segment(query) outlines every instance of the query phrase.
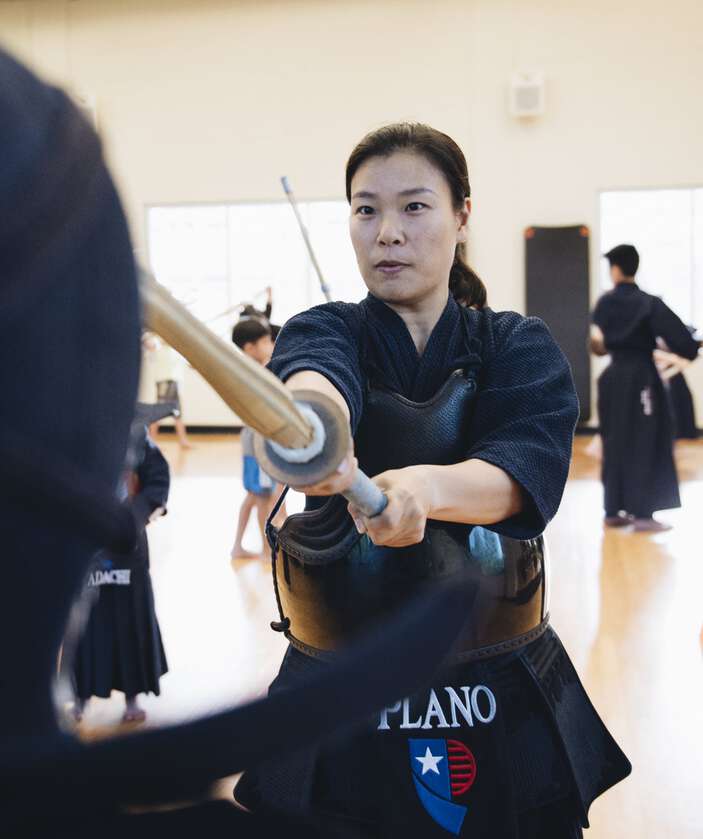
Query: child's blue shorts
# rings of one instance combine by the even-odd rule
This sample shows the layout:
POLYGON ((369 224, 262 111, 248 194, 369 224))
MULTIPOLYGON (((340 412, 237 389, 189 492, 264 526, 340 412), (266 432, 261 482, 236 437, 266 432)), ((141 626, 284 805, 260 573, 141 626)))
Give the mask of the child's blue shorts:
POLYGON ((260 467, 255 457, 251 455, 243 455, 243 483, 246 490, 256 495, 265 496, 271 495, 273 488, 273 483, 271 479, 260 467))

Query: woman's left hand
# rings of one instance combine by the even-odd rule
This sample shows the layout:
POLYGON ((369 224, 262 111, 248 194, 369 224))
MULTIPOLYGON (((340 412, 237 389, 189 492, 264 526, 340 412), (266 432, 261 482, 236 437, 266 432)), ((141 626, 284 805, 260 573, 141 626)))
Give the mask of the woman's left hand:
POLYGON ((348 509, 360 533, 366 533, 374 544, 392 547, 403 547, 421 542, 424 536, 426 521, 430 512, 432 499, 431 484, 426 466, 412 466, 397 470, 389 470, 373 478, 374 483, 384 492, 388 500, 387 506, 382 513, 372 518, 365 517, 351 502, 348 509))

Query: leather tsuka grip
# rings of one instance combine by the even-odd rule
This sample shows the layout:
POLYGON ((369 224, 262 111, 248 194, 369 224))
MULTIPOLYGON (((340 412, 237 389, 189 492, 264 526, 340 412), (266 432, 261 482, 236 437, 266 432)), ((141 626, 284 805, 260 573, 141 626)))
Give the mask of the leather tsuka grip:
POLYGON ((381 514, 387 505, 388 501, 387 497, 377 485, 364 473, 360 470, 356 470, 358 471, 352 484, 344 494, 345 497, 359 508, 364 515, 371 518, 381 514))

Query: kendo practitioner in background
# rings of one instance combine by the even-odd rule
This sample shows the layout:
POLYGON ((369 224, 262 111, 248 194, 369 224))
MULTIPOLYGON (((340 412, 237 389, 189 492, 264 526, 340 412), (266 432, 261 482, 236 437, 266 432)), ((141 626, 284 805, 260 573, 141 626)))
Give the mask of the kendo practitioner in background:
MULTIPOLYGON (((156 398, 158 403, 175 403, 177 410, 174 414, 174 426, 180 449, 186 450, 194 448, 187 437, 187 427, 183 418, 180 383, 182 383, 185 367, 185 361, 179 354, 156 336, 146 333, 142 339, 142 347, 151 354, 155 369, 156 398)), ((154 439, 159 431, 158 421, 151 425, 149 432, 154 439)), ((145 270, 139 267, 140 272, 145 270)))
POLYGON ((633 245, 621 243, 604 255, 608 259, 614 288, 599 299, 592 317, 597 330, 591 343, 594 353, 611 355, 611 362, 598 380, 598 407, 603 445, 602 478, 604 489, 605 525, 609 527, 633 526, 638 532, 657 532, 668 530, 669 526, 652 518, 655 511, 681 507, 677 474, 673 456, 673 433, 671 413, 662 381, 653 358, 658 339, 663 339, 671 352, 690 360, 696 359, 699 345, 679 317, 659 298, 642 291, 634 281, 639 264, 639 254, 633 245))
POLYGON ((672 416, 674 436, 675 440, 696 440, 699 436, 695 412, 695 408, 692 394, 683 373, 679 373, 664 383, 666 384, 672 416))
POLYGON ((293 317, 281 330, 270 366, 291 390, 316 390, 334 399, 349 419, 355 445, 333 479, 296 489, 306 492, 306 511, 290 517, 280 529, 270 528, 280 619, 276 626, 291 642, 270 695, 291 689, 303 676, 329 668, 338 644, 379 619, 386 610, 459 568, 470 573, 474 588, 466 602, 467 626, 456 650, 425 690, 390 705, 360 730, 245 774, 234 791, 236 801, 256 813, 283 806, 293 813, 312 811, 327 825, 327 836, 380 837, 490 837, 494 839, 574 839, 580 836, 592 800, 628 774, 631 767, 594 710, 561 643, 549 623, 544 599, 545 561, 540 534, 559 506, 567 475, 578 407, 568 363, 541 320, 474 307, 465 290, 477 281, 463 259, 470 211, 470 187, 465 157, 452 138, 426 125, 397 123, 369 134, 354 148, 345 170, 351 237, 368 295, 360 304, 328 303, 293 317), (338 494, 352 483, 358 464, 388 496, 384 513, 368 519, 338 494))
MULTIPOLYGON (((271 322, 271 318, 273 307, 273 297, 272 286, 266 287, 266 304, 264 310, 259 310, 252 304, 246 304, 242 306, 239 318, 239 323, 251 319, 257 319, 263 321, 269 326, 271 336, 274 342, 282 326, 271 322)), ((233 342, 236 343, 233 331, 233 342)), ((237 329, 236 323, 234 329, 237 329)))
MULTIPOLYGON (((266 544, 265 525, 276 497, 280 492, 280 488, 261 468, 255 456, 253 445, 253 431, 245 426, 241 430, 240 439, 242 462, 242 481, 246 494, 239 511, 234 541, 230 554, 231 559, 250 558, 265 554, 266 544), (243 547, 243 540, 251 514, 255 509, 262 541, 261 552, 257 554, 248 550, 243 547)), ((234 326, 232 332, 232 342, 257 363, 265 365, 269 362, 273 351, 272 329, 268 321, 257 316, 249 316, 239 320, 234 326)))
POLYGON ((143 693, 160 694, 160 679, 168 670, 167 662, 156 612, 150 573, 147 524, 165 514, 170 484, 169 466, 161 451, 148 435, 146 426, 142 425, 133 441, 132 460, 124 474, 118 492, 135 518, 138 542, 128 554, 104 551, 98 553, 88 578, 86 596, 92 600, 88 621, 74 655, 73 667, 76 698, 74 717, 80 722, 86 702, 93 696, 109 698, 113 689, 124 693, 126 705, 123 723, 140 723, 146 720, 146 712, 138 705, 137 696, 143 693))
MULTIPOLYGON (((674 440, 694 440, 699 438, 693 398, 682 370, 691 362, 677 356, 673 358, 666 343, 659 338, 658 343, 662 349, 655 351, 655 362, 662 378, 668 399, 672 417, 674 440), (673 366, 666 366, 670 358, 673 366)), ((697 331, 694 327, 688 326, 689 331, 701 348, 701 341, 695 338, 697 331)))
POLYGON ((133 516, 116 497, 135 408, 139 370, 140 321, 134 260, 125 217, 103 159, 97 135, 62 91, 45 84, 0 49, 0 311, 0 530, 4 544, 0 591, 0 783, 1 833, 13 839, 44 839, 49 836, 77 839, 151 839, 155 836, 197 835, 214 839, 327 837, 306 817, 247 816, 225 801, 207 801, 212 782, 316 741, 340 726, 328 708, 340 709, 343 717, 357 720, 429 678, 437 656, 449 647, 464 622, 464 601, 470 589, 466 580, 442 587, 343 656, 336 668, 286 694, 184 723, 124 737, 86 743, 61 728, 54 698, 56 667, 71 608, 98 550, 122 553, 132 550, 137 539, 133 516), (143 807, 166 802, 170 807, 147 813, 143 807), (424 636, 427 623, 435 628, 431 637, 424 636))

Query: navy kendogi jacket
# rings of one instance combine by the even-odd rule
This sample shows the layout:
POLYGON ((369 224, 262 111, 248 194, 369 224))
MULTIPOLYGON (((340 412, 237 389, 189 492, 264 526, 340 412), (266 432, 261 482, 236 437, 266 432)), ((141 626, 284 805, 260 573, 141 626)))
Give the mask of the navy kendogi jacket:
MULTIPOLYGON (((454 370, 460 367, 475 372, 478 388, 471 438, 467 443, 467 458, 477 458, 503 469, 523 487, 526 508, 516 517, 488 528, 515 538, 529 538, 540 534, 558 509, 568 473, 574 427, 578 416, 578 403, 568 362, 541 320, 508 312, 478 311, 461 307, 450 297, 421 357, 401 317, 370 293, 360 304, 332 303, 319 306, 289 320, 277 340, 270 368, 283 381, 299 370, 314 370, 325 376, 344 396, 350 409, 352 433, 356 430, 363 410, 365 388, 370 379, 418 403, 431 398, 454 370)), ((310 506, 318 506, 319 499, 309 499, 310 506)))
POLYGON ((598 384, 598 406, 603 446, 602 479, 604 487, 604 507, 607 516, 614 516, 623 511, 638 518, 649 518, 654 511, 680 507, 680 497, 672 447, 674 432, 669 402, 652 356, 659 338, 664 340, 671 351, 686 358, 695 359, 699 346, 683 322, 661 299, 642 291, 635 283, 621 283, 600 298, 593 313, 593 322, 602 330, 606 349, 611 355, 611 363, 601 375, 598 384))
POLYGON ((639 353, 650 357, 657 345, 656 338, 663 338, 671 352, 692 360, 698 354, 699 344, 683 322, 660 298, 645 292, 635 283, 620 283, 600 297, 593 314, 593 321, 603 332, 606 348, 612 355, 624 352, 639 353))
MULTIPOLYGON (((459 367, 477 382, 465 455, 494 464, 512 476, 524 490, 523 512, 486 528, 505 536, 524 540, 538 536, 557 511, 566 482, 578 405, 569 365, 542 321, 510 312, 464 309, 450 298, 420 357, 401 317, 371 294, 361 304, 333 303, 318 306, 289 320, 278 338, 270 368, 282 381, 301 370, 314 370, 325 376, 343 395, 350 409, 352 432, 359 430, 368 386, 387 388, 415 403, 430 400, 459 367)), ((630 772, 629 764, 594 710, 556 634, 549 628, 539 639, 517 651, 442 669, 433 683, 437 696, 464 685, 485 685, 497 698, 498 713, 493 729, 473 727, 465 732, 476 752, 484 793, 471 801, 460 835, 484 835, 512 839, 523 829, 522 818, 558 803, 571 815, 559 835, 577 836, 593 799, 630 772)), ((418 760, 439 741, 413 741, 406 732, 366 730, 246 774, 234 795, 249 806, 328 813, 335 826, 353 824, 354 836, 399 835, 445 836, 423 811, 409 782, 408 747, 420 749, 418 760)), ((270 692, 288 689, 327 665, 291 646, 270 692)), ((306 509, 319 508, 325 499, 307 498, 306 509)), ((427 693, 409 701, 423 707, 427 693)))

